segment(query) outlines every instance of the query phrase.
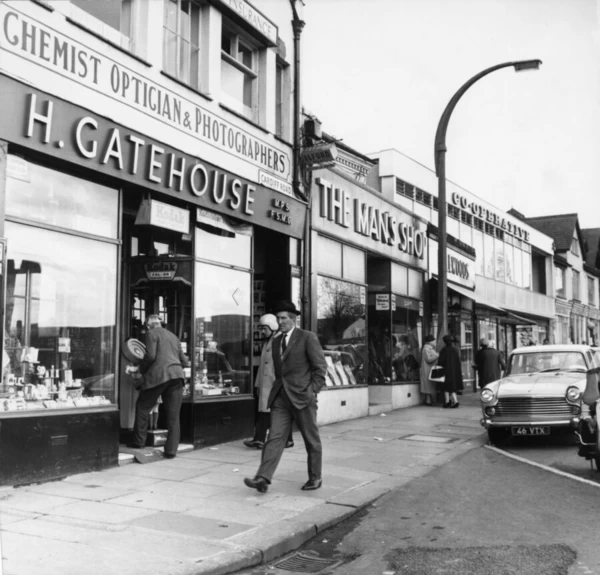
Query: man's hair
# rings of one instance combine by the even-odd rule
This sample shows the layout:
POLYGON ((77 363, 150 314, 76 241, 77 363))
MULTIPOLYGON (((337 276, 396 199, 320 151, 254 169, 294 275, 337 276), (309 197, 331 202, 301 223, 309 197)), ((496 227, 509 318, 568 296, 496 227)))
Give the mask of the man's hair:
POLYGON ((146 322, 147 325, 153 327, 160 327, 162 324, 161 320, 159 316, 155 314, 152 314, 147 317, 146 322))

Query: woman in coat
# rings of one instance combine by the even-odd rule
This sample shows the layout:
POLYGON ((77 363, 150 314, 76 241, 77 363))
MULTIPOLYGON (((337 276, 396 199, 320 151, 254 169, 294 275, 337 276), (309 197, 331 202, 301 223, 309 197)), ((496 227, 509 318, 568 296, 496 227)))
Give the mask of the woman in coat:
POLYGON ((462 368, 459 348, 453 345, 454 339, 451 335, 444 335, 443 340, 446 345, 440 352, 438 360, 438 364, 444 368, 445 379, 443 383, 439 384, 444 393, 445 399, 444 408, 458 408, 457 392, 463 390, 462 368))
POLYGON ((431 335, 427 335, 422 349, 420 371, 420 390, 424 397, 424 404, 433 406, 435 402, 436 388, 436 383, 430 380, 430 373, 433 366, 435 365, 439 355, 435 349, 435 338, 431 335))
MULTIPOLYGON (((275 374, 272 353, 272 346, 273 338, 278 329, 278 324, 276 316, 272 314, 266 314, 260 317, 258 327, 265 339, 263 346, 259 363, 259 367, 256 378, 255 391, 258 395, 258 409, 253 439, 242 442, 248 447, 262 449, 266 441, 268 431, 270 427, 270 410, 267 405, 268 400, 275 378, 275 374)), ((291 430, 285 447, 293 447, 294 444, 291 430)))

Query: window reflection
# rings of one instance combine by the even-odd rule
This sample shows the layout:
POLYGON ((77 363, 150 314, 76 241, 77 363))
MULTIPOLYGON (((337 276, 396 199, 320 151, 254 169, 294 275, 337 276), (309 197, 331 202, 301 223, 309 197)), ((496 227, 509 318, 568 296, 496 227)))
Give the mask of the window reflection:
POLYGON ((196 329, 194 352, 194 400, 217 395, 233 395, 250 393, 250 355, 251 273, 197 262, 196 267, 195 305, 196 329))
POLYGON ((8 409, 38 409, 89 406, 115 402, 114 356, 116 312, 116 276, 117 246, 23 225, 7 222, 6 231, 10 240, 7 253, 6 328, 5 349, 10 362, 4 373, 2 390, 14 396, 8 409))
POLYGON ((252 236, 245 233, 238 233, 222 231, 216 228, 211 228, 207 227, 196 227, 196 257, 203 259, 233 265, 240 267, 247 268, 251 268, 251 248, 252 236))
POLYGON ((318 318, 317 331, 319 339, 325 351, 327 366, 326 382, 328 386, 361 384, 366 382, 365 364, 366 350, 366 311, 364 303, 365 297, 365 287, 344 281, 318 276, 318 318))

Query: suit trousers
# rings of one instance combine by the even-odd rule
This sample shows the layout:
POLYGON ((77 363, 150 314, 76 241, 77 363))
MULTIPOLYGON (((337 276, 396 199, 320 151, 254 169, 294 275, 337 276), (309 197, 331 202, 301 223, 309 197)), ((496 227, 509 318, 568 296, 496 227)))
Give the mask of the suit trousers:
POLYGON ((261 463, 256 475, 265 479, 270 483, 280 460, 293 425, 294 420, 304 440, 307 456, 308 476, 310 480, 321 479, 322 465, 322 447, 318 427, 316 422, 317 410, 316 398, 311 405, 298 409, 294 407, 284 389, 281 388, 271 405, 271 424, 268 441, 263 449, 261 463))
POLYGON ((152 388, 141 391, 136 402, 134 427, 132 441, 136 445, 145 447, 150 412, 157 402, 161 395, 165 412, 168 432, 167 439, 164 449, 165 454, 176 454, 180 439, 180 423, 179 418, 183 395, 183 382, 181 378, 170 380, 152 388))

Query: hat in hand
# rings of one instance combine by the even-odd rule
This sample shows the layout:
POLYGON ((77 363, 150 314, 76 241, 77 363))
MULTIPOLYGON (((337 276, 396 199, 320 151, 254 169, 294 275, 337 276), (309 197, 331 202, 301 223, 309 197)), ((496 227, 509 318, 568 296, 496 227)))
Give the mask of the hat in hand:
POLYGON ((295 304, 290 301, 285 300, 283 301, 278 301, 274 307, 274 312, 277 313, 282 312, 286 312, 291 313, 296 315, 300 315, 300 311, 296 308, 295 304))

